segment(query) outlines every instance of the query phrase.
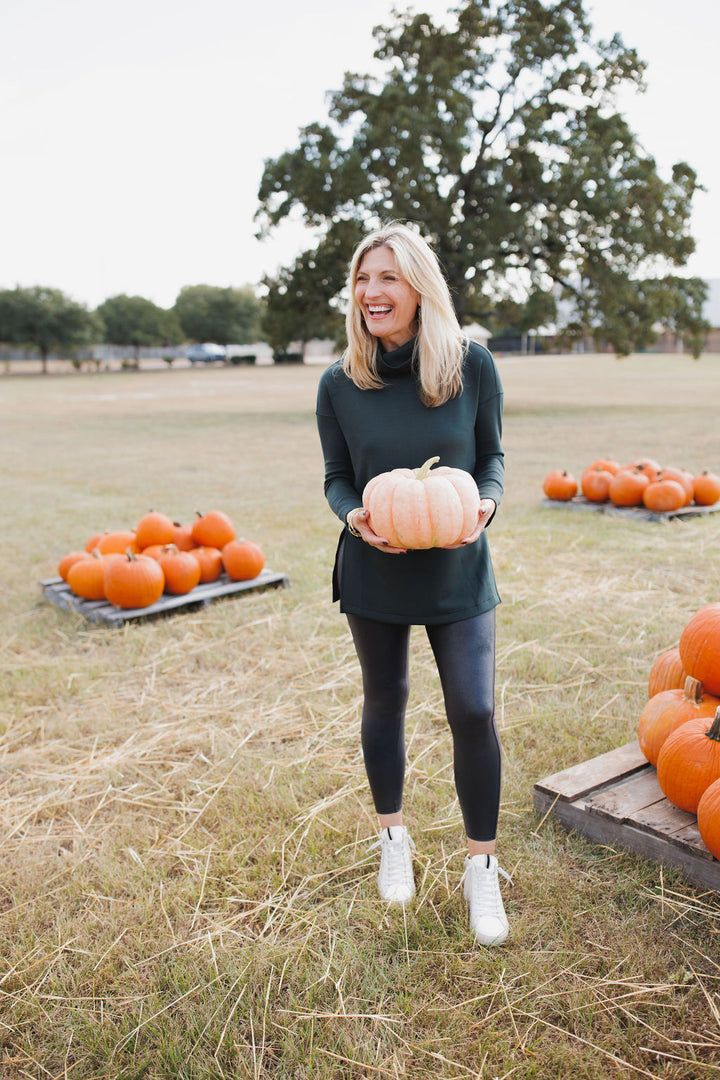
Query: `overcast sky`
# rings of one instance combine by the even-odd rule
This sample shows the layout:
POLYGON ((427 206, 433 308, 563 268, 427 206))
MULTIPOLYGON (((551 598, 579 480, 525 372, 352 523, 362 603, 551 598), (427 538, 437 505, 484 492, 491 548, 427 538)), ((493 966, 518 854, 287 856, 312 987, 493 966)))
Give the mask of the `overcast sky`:
MULTIPOLYGON (((0 16, 0 148, 0 287, 41 284, 59 288, 92 307, 118 293, 140 294, 169 307, 183 285, 203 282, 218 285, 254 284, 303 249, 300 227, 286 227, 271 241, 256 241, 253 218, 264 160, 296 146, 298 127, 325 117, 326 92, 340 87, 345 70, 368 71, 372 62, 372 27, 389 19, 392 0, 345 3, 340 0, 202 0, 3 0, 0 16)), ((720 3, 710 0, 588 0, 598 34, 608 36, 617 29, 648 63, 646 95, 627 93, 621 108, 666 178, 673 162, 686 159, 696 170, 707 191, 696 196, 693 226, 699 247, 686 272, 720 279, 720 151, 717 134, 720 3)), ((417 0, 412 6, 443 16, 451 3, 417 0)))

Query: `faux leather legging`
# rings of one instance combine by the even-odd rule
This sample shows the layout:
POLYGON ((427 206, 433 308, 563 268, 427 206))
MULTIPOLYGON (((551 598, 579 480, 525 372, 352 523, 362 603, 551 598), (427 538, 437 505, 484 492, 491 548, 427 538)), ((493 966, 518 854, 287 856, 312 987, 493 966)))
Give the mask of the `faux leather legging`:
MULTIPOLYGON (((501 774, 501 750, 494 717, 495 643, 495 611, 450 624, 425 626, 435 658, 443 691, 446 714, 452 735, 455 783, 467 836, 475 841, 495 840, 499 809, 501 774)), ((347 616, 361 667, 364 697, 361 733, 364 760, 376 813, 391 814, 401 811, 405 764, 404 720, 409 691, 409 652, 410 626, 385 623, 353 615, 347 616)))

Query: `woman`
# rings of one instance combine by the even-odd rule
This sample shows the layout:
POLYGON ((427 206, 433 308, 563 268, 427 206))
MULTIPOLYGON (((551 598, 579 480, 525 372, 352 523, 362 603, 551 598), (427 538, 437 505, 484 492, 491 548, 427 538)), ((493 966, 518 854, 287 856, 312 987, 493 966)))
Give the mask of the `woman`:
POLYGON ((375 808, 379 816, 381 857, 378 885, 382 899, 405 904, 413 897, 412 842, 401 818, 405 760, 404 719, 408 693, 408 650, 411 625, 424 625, 436 660, 453 740, 455 781, 467 837, 464 890, 470 905, 470 926, 480 944, 497 945, 507 938, 508 926, 499 887, 495 842, 499 807, 501 754, 494 718, 495 608, 499 600, 484 532, 499 503, 503 491, 504 462, 501 444, 502 387, 490 352, 462 335, 438 261, 428 244, 410 227, 393 223, 369 235, 356 249, 349 272, 348 346, 343 358, 324 371, 318 390, 317 420, 325 461, 325 494, 332 509, 346 526, 340 538, 333 577, 333 596, 347 617, 362 671, 364 699, 361 730, 364 760, 375 808), (476 529, 451 549, 401 551, 373 532, 360 496, 371 477, 397 467, 415 467, 437 454, 441 464, 466 470, 475 477, 481 499, 476 529))

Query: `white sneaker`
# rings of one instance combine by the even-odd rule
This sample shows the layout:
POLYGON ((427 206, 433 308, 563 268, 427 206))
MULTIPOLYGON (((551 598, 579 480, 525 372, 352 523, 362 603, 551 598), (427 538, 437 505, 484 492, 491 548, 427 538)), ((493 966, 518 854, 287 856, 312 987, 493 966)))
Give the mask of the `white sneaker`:
POLYGON ((415 893, 415 887, 412 863, 412 852, 416 848, 404 826, 394 826, 381 830, 379 839, 370 848, 381 847, 381 859, 378 877, 378 887, 381 898, 389 902, 404 904, 411 900, 415 893))
POLYGON ((498 874, 502 874, 512 885, 511 877, 498 865, 496 857, 492 855, 478 854, 471 859, 468 855, 465 860, 464 887, 464 894, 470 905, 470 926, 478 942, 483 945, 492 946, 503 944, 508 935, 509 927, 499 887, 498 874))

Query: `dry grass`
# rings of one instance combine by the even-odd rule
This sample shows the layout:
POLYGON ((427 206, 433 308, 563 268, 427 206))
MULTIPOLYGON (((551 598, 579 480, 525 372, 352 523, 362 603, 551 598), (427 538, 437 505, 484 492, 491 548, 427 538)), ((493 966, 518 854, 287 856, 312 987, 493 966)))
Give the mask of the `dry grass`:
POLYGON ((539 777, 632 738, 652 657, 675 641, 689 613, 720 595, 720 516, 665 527, 538 508, 541 477, 555 464, 578 470, 593 456, 648 454, 694 468, 718 464, 716 403, 720 398, 718 359, 578 357, 501 361, 507 401, 508 493, 490 537, 500 588, 497 700, 505 759, 500 851, 516 885, 506 893, 513 937, 495 952, 471 946, 461 894, 462 842, 439 689, 423 631, 415 629, 408 729, 407 814, 418 844, 417 901, 406 913, 385 910, 375 897, 376 854, 367 852, 375 830, 359 749, 360 681, 348 632, 330 603, 328 576, 338 529, 324 503, 313 411, 318 369, 218 370, 0 380, 0 445, 6 462, 0 700, 0 783, 4 795, 0 871, 0 1076, 9 1078, 219 1078, 442 1077, 589 1078, 640 1076, 692 1080, 720 1073, 720 904, 673 872, 563 833, 532 814, 532 786, 539 777), (37 582, 53 573, 58 558, 100 527, 131 523, 152 505, 183 519, 210 505, 227 508, 245 534, 263 543, 271 566, 289 573, 292 588, 218 603, 202 611, 112 631, 41 603, 37 582))

